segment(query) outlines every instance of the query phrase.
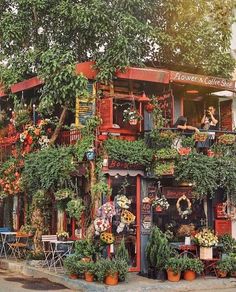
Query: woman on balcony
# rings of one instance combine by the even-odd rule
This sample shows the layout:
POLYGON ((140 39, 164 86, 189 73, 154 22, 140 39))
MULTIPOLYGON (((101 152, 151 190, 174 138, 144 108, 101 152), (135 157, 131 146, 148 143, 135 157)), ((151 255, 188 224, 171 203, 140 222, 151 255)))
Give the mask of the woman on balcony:
POLYGON ((201 120, 201 128, 207 131, 208 131, 208 137, 206 141, 205 140, 204 145, 198 145, 199 148, 207 148, 211 147, 214 142, 215 138, 215 130, 218 130, 218 118, 216 114, 216 110, 213 106, 209 106, 207 110, 204 111, 204 114, 201 120))
POLYGON ((174 128, 177 128, 179 130, 191 130, 197 132, 199 132, 198 128, 188 125, 187 124, 187 118, 183 116, 182 116, 178 117, 178 118, 174 125, 174 128))

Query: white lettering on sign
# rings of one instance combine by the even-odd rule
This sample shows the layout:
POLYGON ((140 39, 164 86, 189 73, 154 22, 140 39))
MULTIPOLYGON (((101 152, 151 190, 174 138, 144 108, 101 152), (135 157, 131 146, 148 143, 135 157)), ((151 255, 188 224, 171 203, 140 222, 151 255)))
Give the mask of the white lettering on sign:
POLYGON ((195 84, 212 87, 226 88, 234 90, 235 88, 235 81, 233 81, 221 78, 198 75, 191 74, 178 72, 173 72, 172 75, 174 77, 170 78, 174 81, 189 82, 195 84))

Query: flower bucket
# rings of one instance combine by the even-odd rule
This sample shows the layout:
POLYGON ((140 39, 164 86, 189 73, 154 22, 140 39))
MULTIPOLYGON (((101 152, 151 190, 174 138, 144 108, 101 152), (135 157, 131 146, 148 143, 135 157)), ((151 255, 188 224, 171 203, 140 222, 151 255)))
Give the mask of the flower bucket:
POLYGON ((104 281, 106 285, 117 285, 118 283, 118 272, 115 273, 111 275, 106 276, 104 281))
POLYGON ((167 276, 168 280, 172 282, 176 282, 180 281, 180 278, 181 274, 180 272, 176 273, 175 273, 170 269, 168 269, 167 272, 167 276))
POLYGON ((191 237, 189 236, 185 236, 185 245, 191 245, 191 237))
POLYGON ((132 125, 137 125, 138 121, 137 119, 131 119, 130 121, 129 119, 129 124, 132 125))
POLYGON ((184 280, 191 281, 193 281, 196 277, 196 273, 194 271, 190 270, 186 270, 184 273, 184 280))
POLYGON ((94 280, 94 275, 91 273, 87 272, 86 271, 84 275, 85 277, 85 281, 89 282, 93 282, 94 280))
POLYGON ((213 251, 212 247, 200 247, 200 259, 212 259, 213 257, 213 251))
POLYGON ((217 270, 217 276, 220 278, 226 278, 228 273, 229 272, 225 271, 217 270))

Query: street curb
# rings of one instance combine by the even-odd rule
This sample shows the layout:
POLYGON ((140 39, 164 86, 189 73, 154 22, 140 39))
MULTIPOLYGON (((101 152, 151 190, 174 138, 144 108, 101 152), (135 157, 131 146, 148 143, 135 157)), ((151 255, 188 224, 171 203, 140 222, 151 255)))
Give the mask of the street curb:
POLYGON ((3 259, 4 260, 0 260, 0 268, 14 272, 20 273, 26 276, 37 278, 45 278, 52 282, 66 286, 66 287, 75 291, 98 292, 116 292, 123 291, 127 292, 158 291, 167 291, 184 292, 211 290, 216 290, 221 291, 221 289, 231 288, 235 288, 236 292, 236 278, 222 279, 213 278, 207 279, 199 278, 191 282, 182 280, 182 281, 176 283, 167 281, 165 282, 160 282, 156 280, 153 280, 130 274, 128 276, 129 279, 130 277, 130 281, 121 283, 116 286, 107 286, 96 282, 92 283, 89 283, 83 280, 73 280, 69 279, 67 275, 61 274, 56 274, 46 269, 38 268, 30 266, 27 261, 23 262, 11 261, 3 259))

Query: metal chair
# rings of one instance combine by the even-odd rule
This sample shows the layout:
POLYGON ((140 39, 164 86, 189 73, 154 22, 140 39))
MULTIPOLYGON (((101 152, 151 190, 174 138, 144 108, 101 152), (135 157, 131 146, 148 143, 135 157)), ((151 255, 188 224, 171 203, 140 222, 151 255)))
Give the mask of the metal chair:
POLYGON ((53 250, 51 244, 52 241, 57 241, 57 235, 42 235, 43 250, 45 258, 44 261, 43 266, 47 266, 50 270, 51 263, 53 256, 53 250))

